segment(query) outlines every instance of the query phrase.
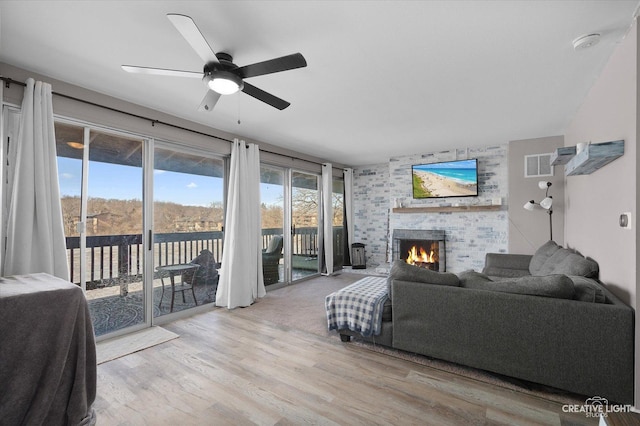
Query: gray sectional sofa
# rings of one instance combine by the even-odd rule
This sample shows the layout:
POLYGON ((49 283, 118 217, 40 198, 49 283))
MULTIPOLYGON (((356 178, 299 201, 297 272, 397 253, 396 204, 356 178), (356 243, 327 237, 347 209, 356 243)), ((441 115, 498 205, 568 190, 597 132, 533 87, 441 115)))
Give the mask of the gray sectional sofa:
MULTIPOLYGON (((457 275, 430 271, 399 262, 394 263, 388 280, 390 297, 385 307, 381 334, 364 339, 383 345, 589 396, 600 396, 619 403, 633 404, 634 350, 634 311, 598 282, 598 264, 549 240, 532 255, 487 254, 485 267, 482 272, 467 271, 457 275)), ((339 330, 343 341, 356 334, 348 330, 339 330)))

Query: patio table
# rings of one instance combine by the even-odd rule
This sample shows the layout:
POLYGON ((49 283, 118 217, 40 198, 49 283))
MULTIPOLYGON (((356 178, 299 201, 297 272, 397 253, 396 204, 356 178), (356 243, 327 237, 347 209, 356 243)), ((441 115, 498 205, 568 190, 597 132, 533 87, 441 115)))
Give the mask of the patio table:
POLYGON ((188 263, 190 264, 180 264, 160 266, 156 267, 156 270, 161 273, 162 293, 159 304, 159 308, 161 306, 164 295, 164 277, 169 276, 172 290, 171 297, 170 312, 173 312, 175 293, 179 291, 182 292, 183 303, 186 303, 184 292, 186 290, 191 290, 196 307, 197 305, 197 301, 194 290, 193 283, 195 276, 195 272, 201 265, 188 263), (184 274, 189 271, 193 271, 190 282, 186 283, 184 279, 184 274), (180 277, 180 283, 176 286, 175 277, 179 275, 180 277))

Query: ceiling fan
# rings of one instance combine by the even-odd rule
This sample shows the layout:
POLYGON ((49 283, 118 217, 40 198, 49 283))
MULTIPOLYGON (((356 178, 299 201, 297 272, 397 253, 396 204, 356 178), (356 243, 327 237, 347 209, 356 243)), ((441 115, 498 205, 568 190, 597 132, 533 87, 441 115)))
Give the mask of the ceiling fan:
POLYGON ((304 67, 308 64, 302 54, 297 53, 245 66, 239 67, 233 63, 232 56, 224 52, 215 53, 191 18, 185 15, 175 14, 169 14, 166 16, 205 63, 203 72, 186 71, 145 67, 126 65, 122 65, 122 69, 131 73, 192 78, 198 78, 203 80, 209 89, 200 105, 199 110, 209 111, 213 110, 221 95, 231 94, 241 90, 245 93, 280 110, 287 108, 290 103, 256 87, 244 81, 243 79, 304 67))

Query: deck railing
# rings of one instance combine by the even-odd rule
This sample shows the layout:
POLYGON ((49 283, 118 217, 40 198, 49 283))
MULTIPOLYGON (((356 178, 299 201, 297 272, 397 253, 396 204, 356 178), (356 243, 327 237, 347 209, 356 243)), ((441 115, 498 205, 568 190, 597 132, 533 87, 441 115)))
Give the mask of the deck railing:
MULTIPOLYGON (((86 287, 90 289, 140 281, 143 273, 142 234, 122 235, 86 236, 86 287)), ((219 263, 222 259, 223 239, 223 231, 209 231, 205 232, 173 233, 153 234, 154 267, 189 262, 205 249, 210 250, 219 263)), ((316 227, 295 228, 292 244, 293 255, 315 256, 318 254, 318 236, 316 227)), ((78 285, 81 281, 80 266, 80 237, 67 237, 66 241, 71 280, 78 285)), ((262 233, 262 247, 266 248, 273 236, 282 234, 282 228, 263 228, 262 233)), ((343 247, 343 227, 334 227, 333 234, 334 247, 343 247)), ((334 254, 334 264, 342 263, 342 252, 334 254)))

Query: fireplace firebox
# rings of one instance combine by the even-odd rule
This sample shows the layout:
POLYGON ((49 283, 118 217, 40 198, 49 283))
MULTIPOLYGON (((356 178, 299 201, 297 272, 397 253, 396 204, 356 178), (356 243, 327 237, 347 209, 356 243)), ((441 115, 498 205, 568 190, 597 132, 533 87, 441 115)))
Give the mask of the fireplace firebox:
POLYGON ((400 259, 410 264, 436 271, 442 272, 446 272, 446 263, 445 232, 441 230, 409 230, 397 229, 393 231, 392 240, 392 261, 400 259))

